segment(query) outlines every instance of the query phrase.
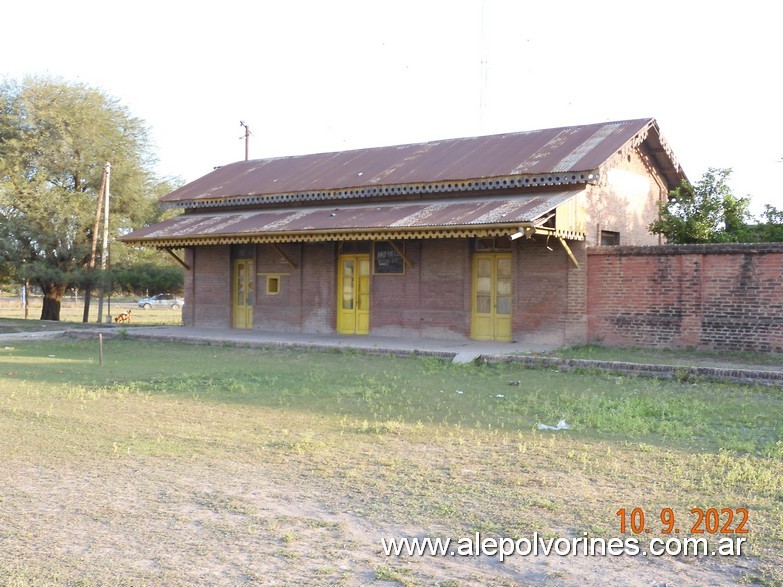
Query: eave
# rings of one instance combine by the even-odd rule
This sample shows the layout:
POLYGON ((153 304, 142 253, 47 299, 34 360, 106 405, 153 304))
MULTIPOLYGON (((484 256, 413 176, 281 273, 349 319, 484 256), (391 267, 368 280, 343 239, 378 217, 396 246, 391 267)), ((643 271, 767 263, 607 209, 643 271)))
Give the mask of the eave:
POLYGON ((485 196, 468 199, 458 197, 383 203, 353 202, 340 206, 298 206, 205 212, 190 212, 120 237, 125 243, 159 247, 174 247, 225 244, 341 241, 346 240, 379 240, 425 238, 459 238, 481 236, 511 235, 523 229, 526 235, 541 232, 574 240, 582 240, 585 233, 583 188, 570 190, 531 192, 518 190, 515 194, 485 196))
MULTIPOLYGON (((297 233, 272 233, 251 235, 243 234, 227 234, 211 237, 204 236, 194 237, 147 239, 123 239, 128 245, 138 244, 163 249, 174 249, 194 246, 248 244, 307 242, 333 242, 367 240, 395 240, 505 236, 510 236, 525 228, 521 226, 504 224, 491 226, 460 226, 441 228, 393 230, 353 230, 331 231, 312 231, 297 233)), ((582 241, 586 234, 570 231, 561 231, 538 226, 528 234, 532 235, 536 233, 553 236, 564 239, 582 241)))
POLYGON ((328 190, 289 192, 269 194, 236 196, 208 199, 172 201, 161 201, 161 207, 165 209, 181 208, 186 209, 204 209, 230 206, 234 207, 255 206, 267 204, 281 204, 315 202, 334 202, 388 196, 400 196, 453 193, 458 194, 473 194, 486 191, 511 189, 598 184, 601 178, 597 170, 575 173, 558 173, 538 174, 534 176, 511 176, 461 181, 450 181, 407 184, 368 186, 328 190))

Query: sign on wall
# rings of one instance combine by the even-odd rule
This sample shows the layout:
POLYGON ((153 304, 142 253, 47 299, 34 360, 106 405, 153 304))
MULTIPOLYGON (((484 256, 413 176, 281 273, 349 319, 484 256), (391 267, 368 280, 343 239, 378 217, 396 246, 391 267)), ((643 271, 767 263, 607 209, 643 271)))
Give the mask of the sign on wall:
POLYGON ((393 244, 388 241, 378 241, 374 243, 374 252, 373 256, 374 262, 374 274, 396 275, 404 274, 404 260, 402 255, 403 251, 404 243, 397 243, 393 244))

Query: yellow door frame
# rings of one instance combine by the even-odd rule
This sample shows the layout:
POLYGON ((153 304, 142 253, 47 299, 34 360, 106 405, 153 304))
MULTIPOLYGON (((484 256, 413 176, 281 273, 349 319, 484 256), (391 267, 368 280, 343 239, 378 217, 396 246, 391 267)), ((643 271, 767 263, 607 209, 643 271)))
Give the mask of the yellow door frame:
POLYGON ((471 338, 478 340, 491 340, 508 342, 512 341, 512 253, 474 253, 473 262, 471 304, 471 338))
POLYGON ((238 329, 250 329, 253 325, 253 317, 255 276, 254 261, 251 259, 236 259, 233 263, 232 288, 232 327, 238 329))
POLYGON ((337 331, 342 334, 351 334, 364 335, 369 334, 370 283, 370 256, 366 254, 346 254, 338 256, 337 299, 337 331))

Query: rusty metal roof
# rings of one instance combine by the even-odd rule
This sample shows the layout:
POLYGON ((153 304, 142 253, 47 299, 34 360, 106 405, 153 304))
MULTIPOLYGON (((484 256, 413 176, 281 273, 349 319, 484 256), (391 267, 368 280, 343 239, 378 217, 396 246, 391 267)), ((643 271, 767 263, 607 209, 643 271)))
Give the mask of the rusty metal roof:
POLYGON ((568 190, 557 192, 532 193, 507 197, 457 198, 410 202, 349 204, 340 206, 315 206, 208 213, 188 213, 137 231, 120 238, 127 242, 163 246, 173 246, 203 242, 230 242, 224 239, 230 237, 237 243, 241 237, 263 237, 270 240, 310 240, 309 235, 319 235, 322 240, 332 240, 322 235, 342 234, 344 231, 365 234, 376 232, 405 232, 460 227, 506 227, 511 232, 515 231, 520 223, 533 222, 563 203, 579 194, 582 190, 568 190))
POLYGON ((654 118, 639 119, 478 137, 449 139, 423 143, 237 162, 219 168, 161 198, 163 205, 189 207, 233 204, 248 205, 299 200, 319 201, 351 197, 436 192, 467 192, 490 188, 525 187, 589 183, 602 164, 630 144, 635 145, 650 138, 656 160, 666 178, 676 184, 684 177, 676 161, 660 135, 654 118))

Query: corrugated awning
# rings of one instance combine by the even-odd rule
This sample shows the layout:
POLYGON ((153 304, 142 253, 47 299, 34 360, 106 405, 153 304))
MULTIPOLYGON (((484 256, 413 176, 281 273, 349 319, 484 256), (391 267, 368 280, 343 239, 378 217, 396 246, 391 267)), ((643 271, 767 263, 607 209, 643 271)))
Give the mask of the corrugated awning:
MULTIPOLYGON (((190 213, 135 231, 119 239, 128 243, 163 247, 264 242, 294 242, 372 239, 437 238, 502 235, 516 232, 523 223, 535 223, 564 203, 579 195, 583 190, 565 191, 470 199, 458 198, 404 202, 250 210, 232 212, 190 213)), ((557 236, 582 240, 585 234, 576 227, 571 227, 557 236)))

